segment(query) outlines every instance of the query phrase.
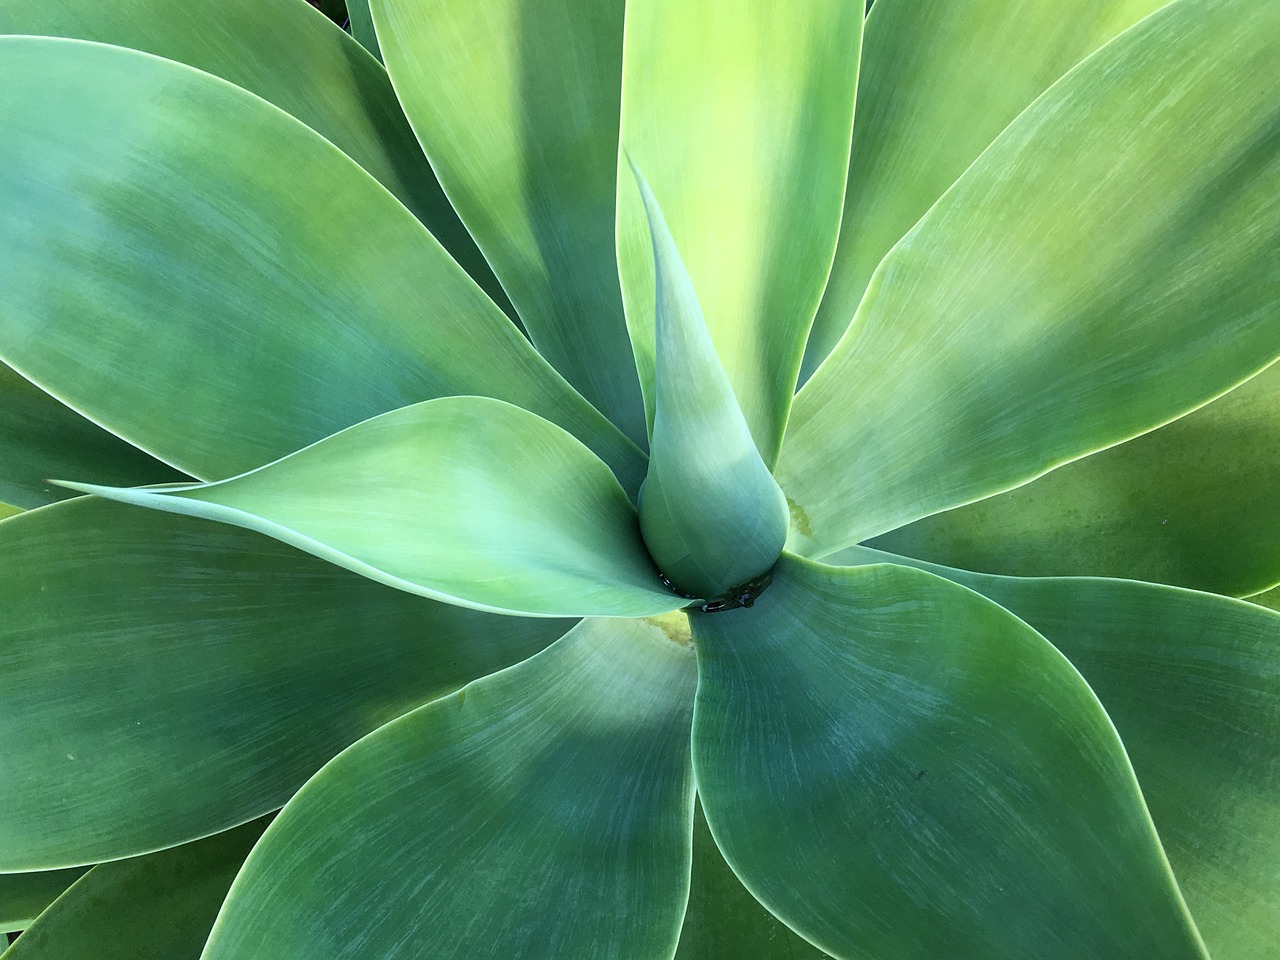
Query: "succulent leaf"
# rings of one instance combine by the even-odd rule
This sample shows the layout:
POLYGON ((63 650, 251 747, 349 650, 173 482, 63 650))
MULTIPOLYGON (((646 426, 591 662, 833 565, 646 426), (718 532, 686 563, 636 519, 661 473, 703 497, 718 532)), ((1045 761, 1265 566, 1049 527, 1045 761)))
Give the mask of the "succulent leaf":
POLYGON ((658 204, 640 170, 633 168, 636 185, 642 197, 652 243, 655 283, 655 408, 649 468, 639 499, 640 525, 650 554, 677 591, 691 597, 720 598, 767 572, 780 554, 787 535, 788 511, 785 498, 762 460, 704 322, 697 297, 658 204))
POLYGON ((1169 0, 1057 0, 987 0, 975 5, 948 0, 886 0, 866 22, 857 110, 839 243, 805 353, 802 381, 807 380, 846 330, 880 260, 1013 119, 1078 61, 1169 0))
POLYGON ((809 533, 796 529, 791 549, 821 556, 932 513, 1010 489, 1071 460, 1153 429, 1208 402, 1264 368, 1280 353, 1280 279, 1275 252, 1280 242, 1280 74, 1272 68, 1280 52, 1280 4, 1250 0, 1176 0, 1089 57, 1011 124, 882 262, 851 329, 797 397, 776 476, 807 519, 809 533))
POLYGON ((131 856, 208 835, 277 808, 333 754, 386 721, 473 679, 530 656, 560 636, 572 623, 486 615, 391 590, 253 533, 228 526, 84 498, 34 510, 0 522, 0 677, 0 741, 4 746, 0 782, 0 870, 40 870, 131 856))
POLYGON ((837 958, 936 957, 1006 960, 1095 957, 1205 958, 1202 945, 1173 880, 1123 748, 1102 706, 1065 658, 1029 627, 995 604, 938 576, 891 564, 836 569, 784 554, 771 587, 752 610, 689 617, 700 667, 693 736, 694 771, 710 830, 737 875, 774 915, 837 958))
MULTIPOLYGON (((847 169, 863 15, 857 5, 841 0, 809 0, 797 5, 758 0, 627 0, 622 86, 622 144, 663 202, 664 214, 696 289, 711 337, 766 465, 772 467, 781 442, 804 344, 833 256, 847 169)), ((645 228, 645 211, 631 184, 631 173, 619 159, 618 255, 628 322, 652 420, 655 351, 653 262, 645 228)))
POLYGON ((1272 366, 1209 404, 1154 431, 1066 465, 1014 490, 917 521, 873 540, 870 546, 959 568, 1022 576, 1096 576, 1148 580, 1241 597, 1280 583, 1280 464, 1271 452, 1280 450, 1280 363, 1272 366))
POLYGON ((266 462, 383 411, 444 394, 494 395, 529 408, 582 435, 635 490, 644 474, 644 456, 558 376, 418 222, 376 182, 319 135, 258 98, 190 67, 125 49, 73 40, 5 36, 0 45, 12 95, 0 102, 1 242, 7 262, 0 276, 0 357, 24 375, 112 431, 200 479, 225 477, 266 462), (209 129, 218 130, 217 149, 209 149, 209 129))
POLYGON ((232 881, 267 823, 258 819, 233 830, 145 856, 101 864, 76 881, 4 954, 5 960, 171 960, 197 960, 232 881))
POLYGON ((153 509, 212 519, 262 532, 331 562, 401 590, 480 610, 538 616, 651 616, 673 611, 682 603, 663 587, 641 540, 635 510, 608 467, 566 431, 520 408, 485 397, 449 397, 417 404, 373 418, 254 471, 215 484, 116 489, 66 482, 73 489, 153 509))
POLYGON ((90 868, 77 867, 70 869, 7 874, 0 873, 0 932, 24 930, 48 906, 90 868))
POLYGON ((543 653, 390 723, 341 754, 312 779, 286 807, 250 857, 214 928, 203 960, 275 957, 309 960, 339 956, 356 942, 365 956, 526 960, 592 956, 628 960, 652 960, 673 955, 688 894, 693 798, 689 730, 696 671, 691 648, 671 642, 661 629, 643 621, 587 620, 543 653))
POLYGON ((539 351, 591 402, 638 444, 646 435, 638 373, 629 349, 614 249, 614 215, 624 0, 373 0, 371 6, 390 75, 408 116, 455 207, 497 273, 539 351))
POLYGON ((380 61, 382 57, 370 8, 369 0, 347 0, 346 4, 350 25, 351 35, 372 55, 380 61))

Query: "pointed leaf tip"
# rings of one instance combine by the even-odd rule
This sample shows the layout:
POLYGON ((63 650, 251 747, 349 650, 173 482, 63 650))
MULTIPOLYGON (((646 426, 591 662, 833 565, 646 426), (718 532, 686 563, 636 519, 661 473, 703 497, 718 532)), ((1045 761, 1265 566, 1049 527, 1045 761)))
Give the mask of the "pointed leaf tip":
POLYGON ((655 273, 655 406, 649 470, 639 498, 640 522, 645 541, 658 566, 678 590, 690 596, 718 599, 769 570, 779 555, 787 534, 788 512, 785 499, 759 453, 707 329, 692 283, 666 224, 661 208, 636 164, 623 149, 645 207, 652 245, 655 273))

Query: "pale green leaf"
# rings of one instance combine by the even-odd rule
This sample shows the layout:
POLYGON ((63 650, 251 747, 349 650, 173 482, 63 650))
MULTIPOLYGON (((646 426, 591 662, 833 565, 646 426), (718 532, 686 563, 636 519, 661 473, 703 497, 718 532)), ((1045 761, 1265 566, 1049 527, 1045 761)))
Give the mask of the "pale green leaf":
POLYGON ((379 725, 464 683, 532 655, 569 628, 567 622, 490 616, 393 591, 258 535, 228 526, 83 498, 30 511, 0 524, 0 716, 0 870, 35 870, 114 859, 181 843, 235 825, 282 805, 311 774, 344 747, 379 725))
POLYGON ((876 539, 871 546, 960 568, 1017 576, 1102 576, 1154 581, 1236 596, 1247 595, 1280 582, 1280 438, 1280 365, 1275 364, 1215 401, 1159 429, 1064 466, 1012 491, 918 521, 876 539))
POLYGON ((845 960, 892 957, 1004 960, 1098 957, 1202 958, 1206 956, 1169 870, 1123 748, 1103 708, 1069 662, 1039 635, 999 606, 940 577, 892 564, 836 569, 783 555, 771 586, 752 610, 690 616, 700 666, 692 749, 698 789, 711 831, 733 870, 770 911, 831 955, 845 960))
POLYGON ((802 380, 807 379, 845 332, 880 260, 1017 114, 1082 58, 1168 0, 984 0, 980 3, 958 3, 953 0, 886 0, 867 21, 848 179, 839 243, 806 351, 802 380))
POLYGON ((456 209, 493 266, 538 349, 593 403, 638 443, 644 443, 645 429, 639 380, 629 348, 614 251, 614 220, 624 0, 374 0, 371 5, 388 69, 407 114, 456 209))
POLYGON ((8 960, 198 960, 219 909, 234 878, 267 823, 259 819, 230 831, 150 855, 98 865, 81 878, 26 930, 3 958, 8 960))
POLYGON ((1268 0, 1176 0, 1091 56, 1017 118, 881 264, 851 330, 797 397, 778 471, 780 484, 799 507, 792 547, 814 557, 882 533, 924 516, 1007 490, 1071 460, 1145 432, 1204 404, 1262 369, 1280 353, 1280 279, 1275 252, 1280 241, 1280 71, 1280 5, 1268 0))
MULTIPOLYGON (((1023 578, 994 576, 919 564, 990 597, 1038 630, 1073 662, 1100 698, 1123 740, 1186 900, 1216 960, 1269 960, 1280 937, 1280 835, 1273 827, 1280 815, 1280 615, 1237 600, 1162 585, 1104 578, 1023 578)), ((856 548, 841 555, 848 562, 913 562, 878 551, 856 548)))
POLYGON ((221 0, 217 2, 175 3, 170 0, 130 0, 126 5, 90 0, 59 0, 55 3, 0 0, 0 34, 28 34, 90 40, 132 48, 194 66, 253 92, 301 120, 343 150, 404 203, 497 303, 510 310, 500 285, 444 195, 400 109, 387 75, 344 35, 295 0, 221 0))
POLYGON ((538 616, 649 616, 674 610, 684 602, 664 588, 641 539, 635 510, 607 466, 571 435, 525 410, 489 398, 449 397, 414 405, 366 421, 255 471, 214 484, 115 489, 67 482, 73 489, 155 509, 222 521, 262 532, 343 567, 399 589, 477 609, 538 616))
POLYGON ((381 61, 381 54, 371 14, 369 0, 347 0, 346 6, 348 14, 351 35, 375 57, 381 61))
MULTIPOLYGON (((622 144, 657 194, 700 301, 713 341, 765 462, 772 466, 778 452, 805 341, 834 252, 848 162, 863 11, 846 0, 811 0, 797 5, 758 0, 628 0, 622 94, 622 144)), ((619 166, 618 251, 628 324, 652 416, 654 279, 642 205, 625 164, 619 166)))
POLYGON ((248 470, 370 416, 436 395, 497 395, 557 421, 592 445, 634 491, 644 474, 644 456, 557 375, 409 212, 331 144, 271 105, 210 75, 138 52, 80 41, 0 37, 0 77, 10 94, 0 102, 0 208, 0 244, 7 260, 0 276, 0 355, 19 372, 126 439, 203 480, 248 470))
POLYGON ((652 960, 673 955, 688 894, 693 786, 689 757, 690 717, 696 674, 691 648, 671 642, 663 630, 642 621, 586 621, 542 654, 389 724, 340 755, 303 788, 268 831, 236 881, 214 929, 204 960, 273 957, 325 960, 353 951, 382 960, 608 958, 612 960, 652 960))
POLYGON ((87 871, 87 866, 70 869, 11 874, 0 874, 0 932, 21 930, 26 928, 40 913, 82 875, 87 871))
POLYGON ((0 519, 5 519, 23 512, 23 508, 6 503, 0 503, 0 519))
POLYGON ((0 519, 19 508, 31 508, 69 497, 68 492, 46 482, 51 477, 72 475, 110 484, 138 484, 160 482, 179 482, 190 479, 92 423, 31 383, 0 362, 0 498, 9 502, 0 506, 0 519))
POLYGON ((787 535, 788 513, 785 499, 760 456, 706 328, 695 291, 668 230, 661 209, 640 172, 634 174, 643 199, 652 246, 656 287, 654 417, 649 469, 639 500, 639 516, 645 542, 659 567, 679 591, 693 597, 719 598, 767 572, 780 553, 787 535))

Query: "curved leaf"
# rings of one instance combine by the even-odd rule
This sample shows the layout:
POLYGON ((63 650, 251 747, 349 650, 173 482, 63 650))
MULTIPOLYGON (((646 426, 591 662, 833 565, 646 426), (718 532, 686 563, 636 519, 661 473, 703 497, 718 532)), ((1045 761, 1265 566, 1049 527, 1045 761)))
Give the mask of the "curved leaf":
POLYGON ((639 500, 639 517, 646 545, 660 568, 679 591, 695 597, 718 598, 770 570, 787 537, 788 511, 784 497, 758 453, 747 424, 713 346, 694 291, 657 202, 638 169, 635 178, 643 198, 653 249, 656 296, 655 410, 649 469, 639 500))
POLYGON ((818 556, 930 514, 1014 487, 1066 462, 1143 433, 1206 403, 1261 370, 1280 353, 1280 277, 1274 255, 1280 233, 1280 74, 1271 68, 1280 53, 1280 6, 1267 0, 1176 0, 1087 59, 1017 119, 882 262, 851 330, 797 397, 777 476, 801 512, 792 548, 818 556))
POLYGON ((330 958, 357 942, 363 955, 382 958, 501 960, 582 957, 648 960, 673 953, 688 892, 693 785, 689 761, 689 725, 696 674, 692 652, 647 622, 587 620, 542 654, 390 723, 340 755, 303 788, 268 831, 236 881, 213 932, 203 960, 261 957, 330 958))
POLYGON ((827 952, 841 958, 902 957, 974 958, 1205 957, 1171 874, 1122 747, 1102 707, 1070 664, 1040 636, 997 605, 940 577, 896 565, 830 568, 786 555, 753 611, 690 616, 700 666, 692 751, 700 795, 712 833, 736 874, 772 912, 827 952))
POLYGON ((369 0, 347 0, 347 9, 351 34, 368 52, 380 61, 382 57, 371 15, 369 0))
POLYGON ((135 49, 184 63, 220 77, 254 93, 302 121, 346 153, 402 201, 498 304, 510 308, 491 270, 444 195, 400 109, 387 76, 343 34, 293 0, 220 0, 216 3, 175 4, 167 0, 129 0, 127 7, 90 0, 61 0, 54 4, 15 0, 0 0, 0 34, 41 35, 96 41, 135 49))
POLYGON ((674 960, 723 960, 736 957, 750 957, 754 960, 831 960, 830 956, 802 939, 769 913, 743 886, 726 863, 715 844, 699 805, 695 812, 693 843, 693 861, 689 902, 681 932, 680 942, 674 960))
POLYGON ((150 960, 197 960, 232 881, 266 825, 262 819, 223 833, 151 855, 98 865, 80 879, 28 928, 4 956, 4 960, 150 960))
POLYGON ((644 456, 556 375, 421 225, 377 183, 321 137, 255 96, 187 67, 137 52, 80 41, 0 37, 0 76, 11 93, 0 105, 1 140, 0 235, 7 267, 0 275, 0 354, 18 371, 119 435, 199 478, 222 477, 257 466, 377 413, 446 394, 495 395, 545 415, 586 439, 635 490, 644 474, 644 456))
POLYGON ((536 616, 649 616, 674 610, 685 602, 664 588, 641 539, 635 511, 607 466, 571 435, 526 410, 484 397, 448 397, 403 408, 361 423, 272 464, 217 484, 116 489, 66 482, 73 489, 155 509, 222 521, 262 532, 343 567, 402 590, 476 609, 536 616))
POLYGON ((624 0, 415 0, 375 0, 371 5, 388 68, 406 113, 459 214, 488 257, 539 350, 593 403, 639 444, 646 438, 641 394, 622 309, 613 238, 624 0))
MULTIPOLYGON (((109 484, 132 484, 185 481, 187 477, 90 422, 0 362, 0 498, 17 508, 32 508, 66 498, 69 494, 46 481, 52 476, 75 475, 109 484)), ((4 506, 0 506, 0 518, 6 515, 4 506)))
POLYGON ((280 806, 319 767, 345 746, 379 725, 468 681, 532 655, 567 629, 566 622, 488 616, 388 589, 255 534, 227 526, 83 498, 31 511, 0 523, 0 676, 0 870, 37 870, 135 855, 220 831, 280 806))
POLYGON ((1168 0, 1057 0, 984 0, 979 4, 956 3, 951 0, 887 0, 867 19, 850 164, 838 247, 807 345, 801 379, 806 380, 846 331, 878 263, 1019 112, 1084 57, 1168 0))
POLYGON ((1280 582, 1280 464, 1273 452, 1280 449, 1280 364, 1275 364, 1211 403, 1157 430, 1071 463, 1012 491, 918 521, 876 539, 871 546, 960 568, 1017 576, 1102 576, 1154 581, 1242 597, 1280 582))
POLYGON ((10 874, 0 874, 0 932, 26 929, 31 922, 80 877, 87 871, 88 867, 77 867, 72 869, 10 874))
POLYGON ((1280 612, 1280 587, 1247 597, 1248 602, 1268 608, 1280 612))
MULTIPOLYGON (((808 329, 820 298, 835 247, 848 161, 863 11, 845 0, 810 0, 802 4, 782 4, 766 0, 628 0, 622 94, 622 144, 662 201, 666 220, 689 273, 717 351, 765 463, 772 466, 779 449, 808 329)), ((654 345, 654 276, 643 207, 624 166, 619 166, 618 251, 627 320, 652 416, 654 345)))

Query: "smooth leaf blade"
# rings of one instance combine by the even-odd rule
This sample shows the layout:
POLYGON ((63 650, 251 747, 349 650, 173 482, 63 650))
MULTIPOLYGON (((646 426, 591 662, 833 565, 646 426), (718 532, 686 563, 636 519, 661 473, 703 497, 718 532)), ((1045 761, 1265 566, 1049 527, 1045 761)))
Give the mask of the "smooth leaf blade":
POLYGON ((690 648, 672 642, 663 630, 643 621, 587 620, 542 654, 391 723, 333 760, 290 802, 256 849, 234 886, 208 944, 203 960, 275 956, 301 960, 337 956, 357 941, 368 955, 389 958, 549 958, 589 956, 644 960, 673 954, 688 893, 693 785, 689 761, 689 727, 696 670, 690 648))
POLYGON ((801 380, 807 380, 846 330, 879 262, 1017 114, 1084 57, 1168 0, 1070 0, 1049 4, 1033 0, 985 0, 979 5, 936 0, 889 0, 867 20, 848 181, 835 258, 806 349, 801 380))
POLYGON ((1280 365, 1273 365, 1215 401, 1159 429, 1064 466, 1015 490, 909 524, 872 541, 871 546, 964 569, 1019 576, 1099 576, 1151 581, 1243 597, 1280 583, 1280 513, 1275 492, 1280 489, 1280 466, 1272 452, 1280 449, 1280 365))
POLYGON ((18 371, 119 435, 199 478, 223 477, 250 469, 376 414, 432 397, 461 394, 494 395, 544 415, 584 437, 635 491, 644 473, 644 455, 558 376, 409 212, 332 144, 267 103, 210 75, 138 52, 80 41, 0 37, 2 75, 15 93, 0 104, 3 221, 0 234, 8 262, 0 278, 0 355, 18 371))
MULTIPOLYGON (((622 96, 622 143, 662 201, 667 221, 699 296, 711 336, 765 462, 772 467, 780 445, 806 337, 833 255, 847 170, 863 11, 843 0, 815 0, 797 6, 762 0, 718 0, 690 3, 671 0, 629 0, 627 10, 622 96)), ((650 413, 653 407, 654 281, 644 211, 625 164, 619 163, 618 251, 627 318, 650 413)))
POLYGON ((347 10, 349 19, 351 34, 368 52, 380 61, 382 58, 368 0, 347 0, 347 10))
POLYGON ((1074 958, 1082 956, 1205 957, 1204 950, 1175 885, 1121 744, 1102 707, 1069 663, 1040 636, 1000 607, 942 578, 893 565, 829 568, 786 555, 753 611, 690 616, 700 665, 692 758, 710 830, 738 877, 776 916, 835 957, 1074 958))
POLYGON ((23 930, 86 871, 88 867, 77 867, 72 869, 9 874, 0 874, 0 932, 23 930))
POLYGON ((639 516, 645 542, 656 563, 679 591, 693 597, 718 598, 767 572, 779 555, 787 535, 788 513, 785 499, 759 453, 707 330, 697 297, 655 197, 640 172, 632 169, 643 199, 653 251, 655 284, 655 407, 649 469, 639 500, 639 516))
POLYGON ((376 0, 371 4, 388 69, 407 114, 456 209, 495 269, 537 348, 579 391, 638 444, 646 437, 639 380, 629 347, 614 251, 614 223, 623 14, 623 0, 501 0, 477 5, 469 0, 376 0))
POLYGON ((1153 429, 1213 399, 1264 368, 1280 351, 1280 275, 1273 269, 1280 232, 1280 81, 1271 66, 1280 50, 1280 6, 1268 2, 1176 0, 1091 56, 1017 119, 883 262, 851 330, 797 398, 777 475, 808 521, 809 535, 798 524, 792 548, 816 557, 912 521, 1016 486, 1066 462, 1153 429))
POLYGON ((132 856, 224 830, 282 805, 305 780, 338 751, 386 721, 476 678, 535 654, 568 629, 572 622, 495 617, 428 601, 362 579, 269 539, 232 527, 85 498, 30 511, 0 523, 0 675, 0 743, 0 870, 42 870, 132 856))
POLYGON ((30 3, 25 0, 0 0, 0 34, 55 36, 101 42, 131 48, 181 62, 226 79, 285 110, 334 143, 401 200, 498 304, 510 309, 499 284, 444 195, 400 109, 385 72, 363 55, 351 40, 299 3, 276 0, 224 0, 216 4, 174 4, 164 0, 129 0, 127 11, 95 0, 61 0, 57 4, 30 3))
POLYGON ((4 953, 5 960, 138 960, 197 960, 229 887, 267 823, 260 819, 230 831, 150 855, 98 865, 82 877, 4 953))
POLYGON ((607 466, 570 434, 521 408, 483 397, 449 397, 402 408, 361 423, 260 469, 213 484, 143 488, 105 488, 68 482, 71 488, 154 509, 218 520, 264 533, 346 568, 399 589, 481 610, 537 616, 649 616, 674 610, 683 602, 663 587, 640 538, 635 510, 607 466))

